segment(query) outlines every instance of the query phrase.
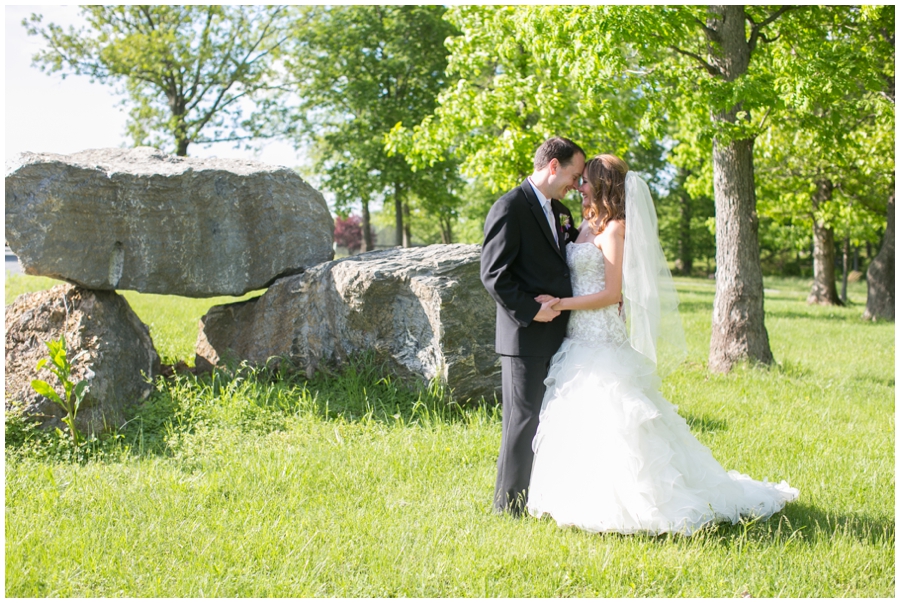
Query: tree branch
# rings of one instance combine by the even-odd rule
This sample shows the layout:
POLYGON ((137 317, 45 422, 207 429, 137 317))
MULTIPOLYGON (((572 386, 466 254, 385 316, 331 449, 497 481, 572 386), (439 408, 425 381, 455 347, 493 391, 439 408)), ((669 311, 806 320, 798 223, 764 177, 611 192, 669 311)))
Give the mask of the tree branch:
POLYGON ((700 63, 702 67, 706 69, 709 74, 715 76, 721 75, 721 71, 716 67, 708 63, 704 58, 699 55, 679 48, 675 46, 669 46, 669 49, 675 52, 694 59, 700 63))
POLYGON ((246 140, 251 140, 255 138, 270 138, 276 135, 273 133, 260 133, 256 134, 243 136, 230 136, 226 138, 217 138, 211 139, 207 138, 192 140, 192 144, 210 144, 222 142, 234 142, 246 140))
MULTIPOLYGON (((198 55, 202 57, 204 49, 209 44, 209 36, 213 15, 213 11, 208 8, 207 11, 207 18, 204 26, 198 51, 198 55)), ((196 68, 190 90, 185 96, 188 101, 192 100, 196 93, 199 85, 202 62, 198 57, 196 68)))
POLYGON ((705 34, 708 40, 715 42, 721 42, 721 37, 718 31, 712 28, 711 28, 702 21, 695 16, 692 16, 692 18, 705 34))
POLYGON ((776 11, 770 15, 760 23, 755 23, 748 13, 744 10, 745 18, 751 23, 751 33, 748 44, 751 54, 754 50, 758 40, 762 32, 762 29, 776 20, 788 11, 799 8, 798 6, 790 5, 783 5, 776 11))

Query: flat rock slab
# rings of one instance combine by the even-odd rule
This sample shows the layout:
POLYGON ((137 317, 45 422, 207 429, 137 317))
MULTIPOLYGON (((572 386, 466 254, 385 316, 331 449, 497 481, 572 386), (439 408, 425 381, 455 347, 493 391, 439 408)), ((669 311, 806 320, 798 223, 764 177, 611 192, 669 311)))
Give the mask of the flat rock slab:
POLYGON ((333 257, 333 220, 322 195, 289 169, 245 160, 185 158, 169 155, 145 146, 133 149, 99 149, 68 155, 24 153, 6 165, 6 240, 28 274, 54 277, 94 290, 128 289, 142 292, 197 297, 244 294, 333 257))
POLYGON ((277 281, 259 299, 213 307, 201 320, 201 330, 198 338, 196 364, 199 370, 227 361, 247 361, 256 365, 285 358, 294 368, 312 373, 321 365, 340 365, 347 357, 370 351, 386 362, 393 373, 405 378, 436 379, 450 387, 457 401, 493 396, 500 389, 500 363, 494 350, 495 304, 479 281, 480 247, 476 245, 434 245, 429 247, 375 251, 318 265, 302 274, 277 281))
POLYGON ((154 388, 148 381, 159 373, 160 362, 147 328, 134 313, 124 298, 115 292, 93 291, 62 283, 49 290, 21 295, 6 308, 5 373, 6 408, 15 403, 22 405, 26 413, 46 426, 64 428, 61 419, 66 414, 59 406, 35 392, 30 385, 32 379, 43 379, 62 394, 63 389, 57 378, 46 368, 35 372, 38 361, 49 356, 45 342, 58 339, 65 334, 68 358, 73 368, 71 379, 74 383, 87 378, 90 387, 76 416, 76 424, 82 432, 91 434, 122 425, 126 419, 128 407, 145 398, 154 388))

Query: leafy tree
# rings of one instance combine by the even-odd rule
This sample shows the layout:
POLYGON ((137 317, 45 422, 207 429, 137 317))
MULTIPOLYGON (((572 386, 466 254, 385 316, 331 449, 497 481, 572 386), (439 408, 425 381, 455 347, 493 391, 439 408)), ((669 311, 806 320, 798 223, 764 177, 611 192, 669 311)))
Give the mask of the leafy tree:
POLYGON ((461 243, 482 244, 484 237, 484 223, 487 215, 497 196, 486 184, 481 178, 472 178, 467 183, 461 195, 463 202, 458 210, 458 220, 456 224, 456 241, 461 243))
MULTIPOLYGON (((790 40, 775 49, 783 68, 774 83, 787 103, 781 118, 758 141, 761 212, 779 222, 812 229, 814 280, 808 303, 843 304, 835 282, 835 235, 839 232, 847 247, 876 239, 876 229, 882 225, 885 201, 893 188, 893 138, 886 130, 893 132, 893 103, 882 94, 887 87, 893 88, 892 79, 885 79, 885 68, 893 70, 893 45, 872 28, 880 21, 893 32, 893 8, 869 14, 857 7, 811 7, 798 14, 791 27, 782 33, 790 40)), ((803 236, 800 245, 808 245, 809 236, 803 236)), ((843 289, 845 293, 847 270, 845 266, 843 289)))
POLYGON ((284 31, 287 13, 283 7, 222 5, 93 5, 81 7, 89 27, 65 32, 62 27, 51 23, 44 26, 42 16, 34 14, 22 22, 30 34, 42 37, 48 46, 34 56, 34 64, 51 73, 88 75, 92 81, 121 86, 116 92, 126 95, 125 104, 130 105, 128 129, 135 145, 171 146, 177 155, 186 156, 190 144, 248 140, 260 133, 251 116, 245 119, 241 102, 267 90, 276 74, 274 60, 286 37, 284 31))
POLYGON ((346 217, 338 215, 335 220, 334 240, 336 245, 344 247, 352 254, 358 252, 362 247, 363 239, 361 223, 361 217, 352 214, 346 217))
MULTIPOLYGON (((651 176, 661 163, 651 161, 655 150, 657 160, 661 150, 639 136, 638 125, 644 104, 640 91, 596 89, 597 94, 586 94, 568 83, 569 67, 544 60, 540 44, 546 33, 543 22, 534 20, 515 7, 460 7, 449 10, 446 18, 463 33, 446 41, 451 53, 447 71, 457 82, 441 91, 434 113, 418 123, 398 124, 388 137, 388 149, 406 154, 419 170, 452 157, 461 161, 460 168, 469 178, 457 211, 460 240, 472 243, 482 242, 484 219, 498 192, 520 184, 532 170, 533 151, 549 136, 562 135, 577 140, 591 154, 591 150, 620 154, 634 169, 651 176), (644 142, 650 150, 644 149, 638 142, 644 142)), ((562 199, 576 215, 581 215, 580 198, 562 199)), ((551 13, 557 9, 544 7, 536 9, 551 13)))
POLYGON ((684 168, 677 168, 671 187, 667 194, 658 196, 657 207, 661 243, 668 258, 675 258, 675 269, 685 276, 693 273, 696 260, 704 259, 708 262, 715 257, 716 246, 714 233, 710 228, 710 220, 714 221, 715 212, 714 201, 710 196, 693 196, 684 185, 692 173, 684 168))
MULTIPOLYGON (((456 163, 446 162, 430 169, 419 170, 410 190, 411 197, 417 201, 413 204, 414 211, 420 215, 423 223, 419 230, 427 228, 426 224, 436 225, 440 243, 447 244, 455 242, 453 228, 458 219, 465 182, 459 177, 456 163)), ((405 227, 410 224, 410 219, 404 222, 405 227)))
POLYGON ((282 127, 299 143, 312 140, 322 186, 335 194, 339 210, 361 202, 365 251, 372 249, 370 201, 393 199, 397 245, 410 245, 410 231, 407 224, 411 203, 435 204, 442 207, 453 202, 444 192, 458 186, 455 163, 447 161, 414 172, 402 154, 387 154, 383 138, 397 123, 417 123, 433 110, 437 93, 448 83, 444 73, 448 57, 443 41, 456 31, 443 18, 443 6, 312 6, 299 9, 301 16, 293 32, 296 43, 286 61, 286 68, 296 82, 295 91, 300 99, 297 106, 286 107, 281 113, 282 127))
POLYGON ((440 93, 435 111, 419 122, 405 123, 394 128, 389 138, 388 148, 406 153, 417 166, 433 165, 449 156, 462 160, 461 169, 467 176, 478 179, 486 189, 496 194, 520 184, 531 171, 534 151, 547 137, 562 135, 573 139, 587 149, 596 149, 625 156, 633 144, 644 103, 641 95, 628 89, 612 90, 599 86, 587 92, 574 86, 574 76, 584 69, 577 65, 561 64, 547 55, 555 49, 554 20, 565 20, 564 7, 456 6, 447 11, 446 18, 462 33, 447 40, 450 55, 447 70, 457 82, 440 93))

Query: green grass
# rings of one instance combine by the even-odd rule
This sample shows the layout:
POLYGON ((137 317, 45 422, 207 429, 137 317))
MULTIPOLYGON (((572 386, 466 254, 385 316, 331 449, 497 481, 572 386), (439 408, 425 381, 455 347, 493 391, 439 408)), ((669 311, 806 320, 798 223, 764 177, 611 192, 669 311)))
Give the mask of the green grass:
MULTIPOLYGON (((448 406, 439 388, 410 389, 383 375, 379 367, 364 359, 340 374, 304 378, 247 370, 198 379, 188 375, 157 383, 157 390, 120 434, 95 441, 75 455, 51 434, 38 434, 9 414, 6 431, 6 596, 29 596, 609 596, 894 597, 894 324, 861 322, 866 285, 852 284, 848 309, 806 306, 807 280, 767 278, 766 323, 777 365, 765 370, 742 367, 725 376, 705 371, 714 283, 700 279, 677 279, 689 345, 689 361, 664 381, 663 391, 724 466, 759 478, 786 479, 801 491, 800 499, 770 521, 715 527, 690 538, 600 535, 559 528, 550 520, 498 518, 489 512, 501 422, 496 408, 448 406)), ((125 294, 157 342, 167 341, 169 358, 190 358, 199 317, 214 301, 125 294)), ((7 304, 11 292, 47 285, 28 276, 7 280, 7 304)))

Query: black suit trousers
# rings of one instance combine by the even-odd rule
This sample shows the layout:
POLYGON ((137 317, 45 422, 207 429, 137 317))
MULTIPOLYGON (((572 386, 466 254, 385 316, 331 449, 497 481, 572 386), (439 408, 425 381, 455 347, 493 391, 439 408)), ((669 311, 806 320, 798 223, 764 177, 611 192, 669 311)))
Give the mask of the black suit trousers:
POLYGON ((538 427, 540 410, 545 390, 544 381, 547 375, 552 356, 501 356, 502 380, 502 430, 500 450, 497 465, 497 476, 494 499, 494 509, 498 512, 508 512, 518 516, 524 511, 534 458, 532 443, 538 427))

